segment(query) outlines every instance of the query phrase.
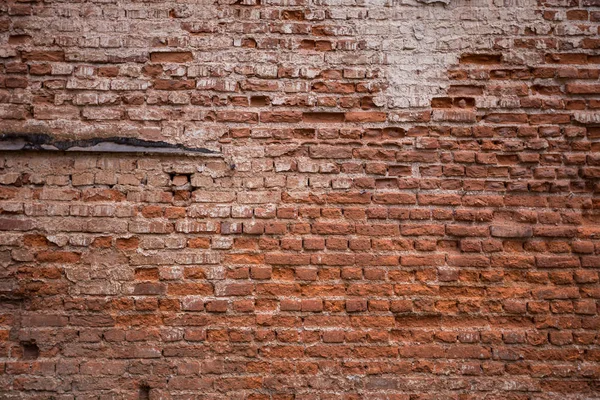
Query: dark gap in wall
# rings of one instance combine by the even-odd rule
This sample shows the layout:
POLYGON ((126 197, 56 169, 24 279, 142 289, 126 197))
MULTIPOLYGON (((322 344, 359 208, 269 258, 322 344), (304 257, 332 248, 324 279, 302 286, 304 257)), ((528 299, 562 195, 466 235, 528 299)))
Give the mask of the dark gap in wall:
POLYGON ((150 388, 148 385, 144 384, 142 384, 139 389, 139 391, 138 396, 139 400, 149 400, 150 398, 150 388))
POLYGON ((265 96, 253 96, 250 98, 250 102, 251 106, 255 106, 258 107, 262 106, 266 106, 270 104, 270 100, 269 97, 265 96))
POLYGON ((171 182, 171 185, 177 187, 182 187, 186 185, 191 182, 192 173, 171 173, 169 174, 171 182))
POLYGON ((43 151, 67 151, 117 153, 145 153, 168 154, 188 154, 211 155, 220 155, 219 153, 205 148, 188 147, 180 144, 173 144, 161 141, 151 141, 128 137, 119 137, 97 138, 78 140, 59 140, 49 135, 43 134, 12 134, 0 134, 0 150, 7 151, 32 150, 43 151))
POLYGON ((39 348, 35 342, 21 342, 22 350, 22 358, 25 360, 34 360, 38 358, 39 356, 39 348))

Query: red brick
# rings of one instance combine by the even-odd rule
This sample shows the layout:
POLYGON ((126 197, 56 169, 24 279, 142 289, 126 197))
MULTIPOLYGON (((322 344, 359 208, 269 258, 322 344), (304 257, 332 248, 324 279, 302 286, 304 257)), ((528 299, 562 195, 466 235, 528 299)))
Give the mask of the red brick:
POLYGON ((139 244, 139 239, 136 237, 133 237, 129 238, 120 238, 116 240, 116 247, 123 250, 133 250, 138 248, 139 244))
POLYGON ((218 111, 217 114, 217 121, 222 122, 227 122, 248 123, 258 123, 258 114, 251 112, 242 112, 222 111, 218 111))
POLYGON ((567 84, 566 89, 568 93, 577 94, 599 94, 600 92, 600 85, 594 84, 567 84))
POLYGON ((461 199, 459 195, 449 194, 450 195, 438 194, 418 194, 418 201, 420 205, 461 205, 461 199))
POLYGON ((178 80, 162 79, 158 79, 153 81, 153 88, 157 90, 188 90, 195 89, 196 84, 194 80, 178 80))
POLYGON ((356 122, 360 123, 379 122, 385 122, 387 118, 387 114, 383 112, 349 112, 345 114, 345 118, 346 122, 356 122))
POLYGON ((510 226, 491 226, 490 229, 492 237, 509 238, 527 238, 533 236, 532 228, 528 226, 523 226, 514 225, 510 226))
POLYGON ((502 58, 502 54, 463 54, 460 58, 460 63, 467 64, 483 64, 481 65, 497 64, 501 63, 502 58))
POLYGON ((225 261, 232 264, 262 264, 264 261, 264 255, 260 254, 230 254, 226 257, 225 261))
POLYGON ((578 268, 580 265, 580 261, 578 257, 562 256, 536 256, 536 265, 540 268, 578 268))
POLYGON ((23 52, 21 56, 24 62, 31 61, 46 61, 53 62, 62 61, 65 59, 65 55, 64 51, 60 50, 61 51, 33 51, 23 52))
POLYGON ((407 236, 443 236, 445 232, 445 227, 442 225, 437 225, 415 224, 409 225, 401 225, 400 230, 402 235, 407 236))
POLYGON ((531 256, 511 255, 501 255, 497 256, 493 256, 491 260, 492 262, 492 268, 510 268, 527 269, 532 268, 535 264, 535 258, 531 256))
POLYGON ((442 255, 413 255, 411 256, 401 256, 400 261, 401 265, 406 266, 425 266, 429 267, 442 265, 445 261, 445 257, 442 255))
POLYGON ((40 262, 66 263, 76 263, 80 260, 81 256, 79 253, 72 252, 58 251, 43 251, 36 254, 36 259, 40 262))
POLYGON ((329 123, 344 122, 345 118, 344 113, 326 112, 303 112, 303 121, 307 123, 329 123))
POLYGON ((373 196, 373 200, 375 203, 388 204, 416 204, 416 196, 411 193, 375 193, 373 196))
POLYGON ((297 111, 279 111, 275 112, 260 112, 260 121, 264 123, 294 123, 302 121, 302 113, 297 111))
POLYGON ((319 93, 352 93, 356 90, 353 83, 337 82, 331 82, 317 82, 313 83, 312 88, 313 91, 319 93))
POLYGON ((293 254, 281 253, 270 253, 265 255, 265 261, 267 264, 278 265, 306 265, 310 264, 310 255, 293 254))
POLYGON ((152 62, 165 63, 183 63, 188 62, 193 60, 192 52, 186 51, 180 52, 154 52, 150 53, 150 59, 152 62))

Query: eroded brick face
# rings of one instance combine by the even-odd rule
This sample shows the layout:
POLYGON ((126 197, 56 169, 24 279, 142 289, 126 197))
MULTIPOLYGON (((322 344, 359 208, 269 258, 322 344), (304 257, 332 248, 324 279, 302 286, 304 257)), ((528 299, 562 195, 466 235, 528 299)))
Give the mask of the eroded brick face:
POLYGON ((600 3, 596 0, 317 1, 313 0, 86 1, 13 1, 0 3, 0 133, 41 134, 66 142, 97 138, 133 138, 211 150, 210 154, 179 155, 4 151, 0 153, 0 397, 10 399, 345 399, 417 400, 440 399, 582 400, 599 398, 600 380, 599 314, 600 226, 598 220, 600 165, 600 3))

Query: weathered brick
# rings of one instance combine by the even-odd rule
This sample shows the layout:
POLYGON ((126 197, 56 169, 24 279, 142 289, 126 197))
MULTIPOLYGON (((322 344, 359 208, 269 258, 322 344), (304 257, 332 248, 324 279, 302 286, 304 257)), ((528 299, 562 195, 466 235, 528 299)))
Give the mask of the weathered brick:
POLYGON ((448 1, 384 2, 220 1, 212 8, 201 2, 108 2, 96 7, 67 0, 59 2, 7 2, 0 14, 0 135, 0 266, 0 366, 3 398, 184 398, 196 393, 211 399, 237 398, 456 399, 592 398, 597 391, 600 264, 597 216, 600 169, 598 0, 489 1, 482 5, 448 1))

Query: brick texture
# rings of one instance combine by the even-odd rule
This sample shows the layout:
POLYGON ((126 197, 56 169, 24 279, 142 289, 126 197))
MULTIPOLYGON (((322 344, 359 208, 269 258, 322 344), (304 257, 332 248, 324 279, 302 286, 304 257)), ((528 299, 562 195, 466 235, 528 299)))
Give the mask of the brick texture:
POLYGON ((12 152, 0 152, 0 397, 8 399, 196 399, 303 400, 323 399, 450 400, 580 400, 600 397, 600 214, 600 2, 596 0, 399 0, 341 1, 328 0, 48 1, 8 1, 0 3, 0 133, 46 134, 67 141, 107 137, 138 138, 213 150, 210 156, 12 152))

